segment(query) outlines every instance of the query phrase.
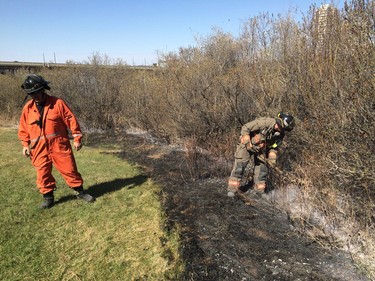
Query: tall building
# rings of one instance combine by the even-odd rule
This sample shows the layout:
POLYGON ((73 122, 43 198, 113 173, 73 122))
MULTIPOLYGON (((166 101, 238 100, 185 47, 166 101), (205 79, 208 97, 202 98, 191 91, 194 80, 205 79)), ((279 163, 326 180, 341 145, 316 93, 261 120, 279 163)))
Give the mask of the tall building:
POLYGON ((315 16, 315 27, 316 32, 317 48, 320 49, 325 47, 323 46, 328 46, 329 41, 334 32, 334 22, 336 21, 338 14, 338 12, 336 8, 328 4, 324 4, 319 8, 318 8, 316 13, 315 16))

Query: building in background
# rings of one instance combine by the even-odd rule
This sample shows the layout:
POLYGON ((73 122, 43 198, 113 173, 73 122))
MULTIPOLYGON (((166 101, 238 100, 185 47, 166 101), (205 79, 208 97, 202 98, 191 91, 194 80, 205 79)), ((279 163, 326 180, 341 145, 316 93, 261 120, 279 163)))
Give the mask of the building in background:
POLYGON ((336 8, 329 4, 324 4, 319 8, 317 10, 314 19, 314 25, 316 45, 318 51, 324 51, 330 48, 330 43, 334 38, 337 33, 335 29, 338 27, 339 14, 337 8, 336 8))

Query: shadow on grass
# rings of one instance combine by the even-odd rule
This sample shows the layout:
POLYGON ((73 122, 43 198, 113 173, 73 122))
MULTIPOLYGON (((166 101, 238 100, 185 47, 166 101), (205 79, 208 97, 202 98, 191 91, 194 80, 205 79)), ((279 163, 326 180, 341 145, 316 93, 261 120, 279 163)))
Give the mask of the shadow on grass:
POLYGON ((147 176, 143 175, 139 175, 131 178, 117 179, 116 179, 112 181, 100 183, 89 187, 87 192, 97 198, 107 193, 113 192, 124 188, 131 189, 142 184, 147 181, 147 176))
MULTIPOLYGON (((110 181, 101 183, 91 186, 87 189, 87 192, 91 195, 97 198, 98 198, 102 196, 107 193, 116 192, 114 191, 120 190, 124 188, 131 189, 142 184, 147 180, 147 176, 143 175, 139 175, 132 178, 117 179, 110 181)), ((74 195, 70 195, 59 198, 59 200, 55 202, 55 205, 67 202, 72 200, 76 200, 76 196, 74 195)))

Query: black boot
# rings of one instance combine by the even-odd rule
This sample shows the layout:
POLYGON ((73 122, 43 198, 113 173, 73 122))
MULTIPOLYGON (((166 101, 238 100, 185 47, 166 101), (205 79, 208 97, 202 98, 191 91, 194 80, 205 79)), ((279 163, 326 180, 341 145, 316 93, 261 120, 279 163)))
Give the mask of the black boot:
POLYGON ((51 191, 49 192, 45 194, 43 194, 44 200, 44 201, 41 205, 40 207, 43 209, 47 209, 50 208, 54 205, 54 196, 53 191, 51 191))
POLYGON ((81 199, 87 202, 91 203, 95 201, 96 200, 95 197, 92 196, 84 191, 82 186, 76 188, 72 188, 74 189, 76 193, 76 197, 79 199, 81 199))

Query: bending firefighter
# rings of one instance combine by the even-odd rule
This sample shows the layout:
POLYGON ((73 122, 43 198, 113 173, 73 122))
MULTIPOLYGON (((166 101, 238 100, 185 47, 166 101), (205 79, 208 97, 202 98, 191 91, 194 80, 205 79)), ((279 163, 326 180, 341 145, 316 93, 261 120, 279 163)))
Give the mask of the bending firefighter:
POLYGON ((254 184, 253 188, 256 193, 261 194, 265 192, 268 172, 269 167, 275 168, 276 164, 278 148, 280 145, 285 135, 285 131, 291 131, 295 125, 295 121, 293 116, 287 113, 280 112, 277 118, 260 117, 242 126, 240 140, 236 148, 234 166, 230 175, 228 186, 228 196, 232 197, 238 192, 244 192, 241 183, 245 169, 252 157, 254 158, 254 165, 253 176, 254 184))
POLYGON ((70 142, 68 136, 68 128, 74 138, 74 148, 78 151, 82 146, 81 142, 82 134, 78 121, 68 106, 63 100, 53 96, 48 95, 44 90, 50 90, 49 83, 41 75, 31 74, 26 77, 22 87, 32 99, 24 105, 21 116, 18 135, 23 147, 22 152, 25 157, 30 157, 33 165, 37 173, 37 178, 36 182, 40 192, 44 198, 41 208, 49 208, 53 206, 54 202, 54 191, 56 188, 56 181, 52 174, 52 165, 60 172, 69 187, 73 189, 76 193, 77 198, 90 202, 94 202, 95 198, 87 193, 83 189, 83 179, 78 171, 70 142))

